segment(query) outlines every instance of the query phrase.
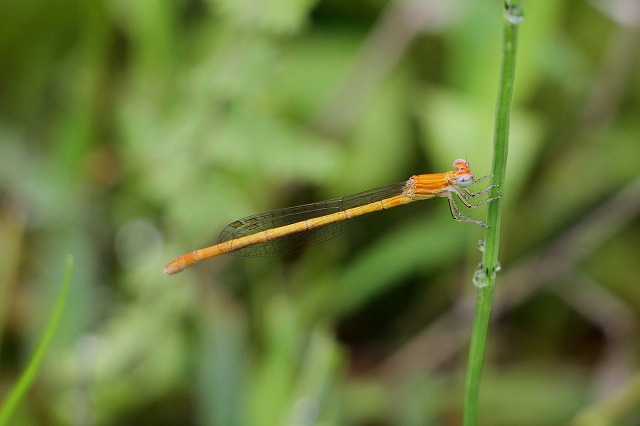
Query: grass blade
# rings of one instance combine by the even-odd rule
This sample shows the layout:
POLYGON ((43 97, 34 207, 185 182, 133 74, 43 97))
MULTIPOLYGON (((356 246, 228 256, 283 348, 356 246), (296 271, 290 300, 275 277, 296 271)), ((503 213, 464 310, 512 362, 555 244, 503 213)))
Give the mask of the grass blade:
POLYGON ((20 402, 21 402, 35 379, 41 367, 45 356, 48 351, 60 321, 66 303, 68 292, 70 287, 73 267, 73 260, 72 256, 68 256, 65 274, 53 311, 44 334, 39 343, 26 368, 0 408, 0 426, 6 425, 20 402))

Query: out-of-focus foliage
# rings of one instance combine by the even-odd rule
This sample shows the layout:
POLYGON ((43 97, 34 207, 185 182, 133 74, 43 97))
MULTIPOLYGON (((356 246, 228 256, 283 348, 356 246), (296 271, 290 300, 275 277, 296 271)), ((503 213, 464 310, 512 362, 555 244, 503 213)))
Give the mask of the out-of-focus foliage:
MULTIPOLYGON (((213 243, 224 224, 252 213, 339 196, 406 179, 413 174, 448 170, 454 158, 467 158, 479 177, 489 170, 502 19, 500 2, 374 1, 90 1, 0 2, 0 390, 6 396, 46 326, 68 253, 75 257, 74 282, 59 332, 36 385, 18 411, 13 424, 407 425, 458 424, 474 289, 471 283, 483 230, 451 220, 445 200, 434 200, 359 219, 344 235, 294 256, 259 259, 220 257, 168 278, 162 274, 163 265, 176 255, 213 243)), ((638 70, 640 6, 636 0, 596 1, 529 1, 521 30, 507 178, 500 276, 482 393, 482 425, 597 424, 637 424, 640 420, 638 373, 640 293, 640 166, 640 74, 638 70)))

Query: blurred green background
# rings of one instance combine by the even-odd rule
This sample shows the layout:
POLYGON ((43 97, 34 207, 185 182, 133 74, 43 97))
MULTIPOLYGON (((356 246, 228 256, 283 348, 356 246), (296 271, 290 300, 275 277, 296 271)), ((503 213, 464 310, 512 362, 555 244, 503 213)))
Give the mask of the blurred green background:
MULTIPOLYGON (((481 255, 476 246, 483 229, 451 220, 446 200, 431 200, 365 217, 338 238, 291 256, 251 259, 223 256, 168 278, 161 270, 174 256, 212 244, 225 224, 253 213, 345 195, 426 173, 450 170, 453 159, 467 158, 478 177, 490 169, 493 121, 500 59, 502 20, 501 2, 244 0, 30 1, 0 3, 0 394, 3 399, 25 365, 45 327, 62 280, 66 254, 75 258, 73 285, 61 327, 37 381, 12 421, 20 425, 459 425, 461 418, 462 392, 475 293, 471 278, 481 255)), ((639 1, 539 1, 529 1, 520 35, 502 237, 501 264, 482 387, 480 421, 484 425, 640 424, 639 328, 640 294, 640 77, 638 66, 640 7, 639 1)))

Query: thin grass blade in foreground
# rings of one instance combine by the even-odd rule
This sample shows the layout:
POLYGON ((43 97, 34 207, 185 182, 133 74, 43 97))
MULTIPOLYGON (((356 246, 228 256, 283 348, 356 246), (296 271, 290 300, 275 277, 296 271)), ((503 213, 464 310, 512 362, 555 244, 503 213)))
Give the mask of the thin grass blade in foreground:
MULTIPOLYGON (((471 339, 465 385, 463 418, 465 426, 478 425, 478 411, 479 389, 493 298, 496 274, 499 269, 498 259, 502 206, 503 199, 499 198, 489 204, 487 215, 488 228, 485 235, 482 263, 474 276, 474 282, 477 287, 476 308, 471 339)), ((508 0, 504 4, 504 24, 501 71, 495 119, 493 159, 491 175, 493 185, 490 197, 498 197, 498 188, 504 184, 508 146, 510 112, 514 83, 518 29, 523 17, 522 1, 508 0)))
POLYGON ((50 346, 60 321, 66 302, 68 293, 70 286, 73 267, 73 258, 68 255, 65 275, 52 313, 45 332, 27 366, 25 370, 21 375, 17 383, 8 396, 0 408, 0 426, 6 425, 20 402, 21 402, 35 379, 39 371, 45 356, 50 346))

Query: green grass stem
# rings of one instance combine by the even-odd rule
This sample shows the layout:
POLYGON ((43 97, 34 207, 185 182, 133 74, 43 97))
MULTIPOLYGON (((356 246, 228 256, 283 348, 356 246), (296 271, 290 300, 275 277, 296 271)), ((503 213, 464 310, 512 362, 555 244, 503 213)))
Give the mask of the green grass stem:
MULTIPOLYGON (((477 287, 476 310, 474 319, 466 378, 464 396, 463 425, 470 426, 478 424, 479 389, 494 291, 496 274, 500 270, 498 260, 502 207, 503 200, 500 198, 488 204, 487 223, 490 227, 486 230, 482 263, 474 275, 474 282, 477 287)), ((492 184, 499 185, 492 188, 491 197, 498 196, 504 187, 508 144, 510 113, 515 73, 518 27, 523 18, 522 1, 512 0, 504 3, 504 26, 502 52, 502 60, 495 118, 494 143, 492 169, 492 184)))
POLYGON ((42 365, 45 356, 49 349, 58 326, 66 303, 68 293, 70 286, 73 267, 73 258, 68 255, 65 275, 52 313, 43 336, 40 341, 26 368, 19 378, 16 384, 0 407, 0 426, 7 425, 11 417, 18 405, 24 398, 27 392, 33 383, 42 365))

